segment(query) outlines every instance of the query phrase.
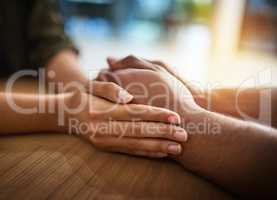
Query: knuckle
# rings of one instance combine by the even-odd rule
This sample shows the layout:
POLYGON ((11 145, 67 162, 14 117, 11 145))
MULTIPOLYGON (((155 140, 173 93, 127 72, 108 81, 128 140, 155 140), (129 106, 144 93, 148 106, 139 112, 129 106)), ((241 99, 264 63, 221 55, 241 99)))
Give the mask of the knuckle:
POLYGON ((166 125, 161 125, 160 127, 160 131, 164 134, 169 135, 167 134, 172 134, 170 133, 171 129, 170 126, 166 125))
POLYGON ((138 60, 138 58, 133 55, 129 55, 124 59, 123 59, 122 63, 125 64, 130 64, 138 60))
POLYGON ((184 129, 175 125, 170 125, 172 126, 172 130, 177 131, 184 131, 184 129))
POLYGON ((107 79, 105 75, 101 73, 99 73, 96 79, 96 80, 101 81, 106 81, 107 79))
POLYGON ((169 126, 168 128, 167 135, 170 137, 174 137, 174 133, 179 130, 177 129, 173 126, 169 126))
POLYGON ((112 90, 113 90, 117 89, 117 85, 115 83, 111 82, 107 82, 105 83, 104 84, 104 91, 107 90, 107 91, 112 90))
POLYGON ((149 115, 149 111, 150 112, 148 108, 149 107, 143 106, 145 105, 141 105, 137 104, 139 105, 134 105, 130 107, 129 106, 128 112, 129 110, 130 115, 135 116, 141 116, 139 115, 145 116, 149 115))
POLYGON ((105 69, 106 70, 101 70, 98 75, 97 78, 97 80, 102 81, 107 81, 108 80, 107 73, 108 75, 108 71, 105 69))
POLYGON ((155 151, 160 152, 166 152, 166 147, 167 147, 165 143, 163 142, 158 142, 154 144, 153 147, 155 151))
POLYGON ((127 56, 126 59, 127 60, 136 60, 137 58, 137 57, 131 54, 127 56))
POLYGON ((166 71, 166 64, 163 63, 159 61, 155 61, 154 68, 156 71, 166 71))
POLYGON ((157 61, 157 64, 163 67, 167 65, 162 61, 157 61))
POLYGON ((153 65, 153 69, 156 71, 161 71, 163 68, 161 66, 157 65, 153 65))

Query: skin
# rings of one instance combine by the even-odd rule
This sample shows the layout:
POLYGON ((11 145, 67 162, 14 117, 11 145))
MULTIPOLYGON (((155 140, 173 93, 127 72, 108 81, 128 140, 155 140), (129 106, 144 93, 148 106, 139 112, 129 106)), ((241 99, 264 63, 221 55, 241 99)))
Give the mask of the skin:
MULTIPOLYGON (((181 126, 189 133, 189 139, 187 143, 183 143, 183 149, 182 154, 178 156, 172 155, 171 157, 188 169, 210 180, 231 192, 240 196, 249 197, 276 197, 275 189, 277 184, 276 178, 277 174, 276 170, 277 164, 276 158, 277 148, 277 132, 275 129, 252 122, 247 122, 207 110, 197 104, 189 87, 162 66, 132 56, 119 60, 109 59, 110 71, 104 71, 99 75, 98 79, 104 81, 115 81, 134 95, 133 103, 138 103, 167 108, 176 111, 181 117, 181 126), (142 83, 147 89, 147 95, 143 97, 140 90, 134 87, 128 87, 131 82, 135 82, 142 83), (166 101, 162 98, 152 101, 154 96, 160 94, 164 93, 164 85, 168 93, 169 101, 166 101), (194 128, 206 122, 211 127, 199 129, 194 128), (158 83, 163 85, 163 87, 150 87, 154 83, 158 83), (218 124, 220 129, 214 129, 218 124)), ((254 106, 257 104, 249 104, 254 106)))
POLYGON ((150 106, 130 104, 126 105, 118 104, 115 108, 113 103, 95 96, 85 93, 73 93, 54 95, 40 95, 12 94, 0 93, 1 113, 6 116, 0 122, 0 135, 17 133, 17 134, 46 132, 73 133, 88 140, 95 146, 101 149, 111 151, 153 157, 166 157, 169 153, 177 155, 181 153, 181 146, 179 143, 187 140, 187 133, 181 128, 174 125, 180 123, 180 118, 178 114, 168 110, 150 106), (12 108, 9 103, 11 99, 14 104, 23 109, 38 109, 40 105, 44 105, 45 112, 39 112, 36 110, 31 113, 22 114, 12 108), (89 123, 88 130, 84 131, 80 128, 71 127, 69 122, 72 118, 82 123, 89 123), (63 110, 65 115, 65 125, 59 125, 58 120, 60 119, 59 110, 63 110), (126 129, 106 129, 102 130, 96 128, 99 124, 108 128, 119 127, 123 127, 126 129), (82 108, 77 112, 73 112, 77 107, 82 108), (79 107, 82 100, 83 106, 79 107), (134 122, 129 120, 134 118, 134 122))
MULTIPOLYGON (((266 120, 260 117, 261 113, 261 107, 262 101, 269 102, 271 111, 270 121, 272 127, 277 127, 277 103, 275 103, 277 100, 277 89, 275 88, 264 87, 248 88, 224 88, 204 90, 197 86, 192 84, 183 77, 179 76, 176 72, 165 63, 161 61, 157 60, 144 60, 153 65, 155 65, 163 68, 186 86, 191 93, 196 103, 204 109, 230 116, 240 119, 244 120, 246 116, 258 123, 264 124, 266 120)), ((113 58, 109 58, 108 61, 111 64, 117 60, 113 58)))
POLYGON ((131 101, 133 97, 125 90, 117 85, 113 83, 106 83, 90 80, 82 73, 81 68, 78 57, 74 51, 68 50, 63 50, 51 59, 45 67, 48 76, 46 76, 48 83, 54 84, 56 87, 56 92, 59 93, 73 91, 80 88, 73 87, 75 86, 69 87, 73 83, 77 84, 81 89, 86 88, 87 92, 96 96, 101 97, 113 102, 123 103, 127 103, 131 101), (58 88, 59 84, 64 87, 58 88), (51 74, 51 76, 48 75, 51 74))
MULTIPOLYGON (((94 98, 93 102, 96 104, 101 104, 103 100, 95 97, 100 97, 109 101, 110 101, 111 106, 116 106, 116 103, 125 104, 131 102, 134 97, 125 90, 116 84, 112 82, 101 82, 93 80, 89 80, 81 71, 78 57, 73 51, 69 50, 63 50, 51 59, 45 67, 46 71, 48 84, 55 84, 57 93, 70 92, 75 92, 75 94, 81 94, 80 97, 85 95, 77 91, 82 91, 88 94, 91 94, 94 98), (77 84, 79 88, 73 87, 68 87, 73 83, 77 84), (61 83, 64 87, 60 88, 58 87, 61 83)), ((101 144, 101 149, 110 151, 111 148, 116 150, 118 152, 123 152, 131 154, 147 156, 153 157, 161 157, 168 156, 164 149, 156 153, 157 150, 156 146, 165 146, 164 140, 151 140, 140 137, 140 139, 125 139, 123 143, 118 142, 116 147, 109 145, 114 141, 108 140, 96 140, 102 143, 101 144), (134 141, 138 143, 134 146, 141 146, 141 149, 135 150, 137 149, 129 148, 134 145, 134 141), (120 145, 123 145, 124 150, 121 150, 120 145), (156 149, 149 149, 149 145, 150 146, 156 149), (125 149, 128 145, 128 151, 125 149)), ((130 116, 127 120, 130 124, 132 121, 132 117, 130 116)), ((180 134, 179 132, 179 137, 185 137, 186 134, 180 134)), ((98 145, 94 141, 94 145, 100 147, 100 145, 98 145)), ((151 124, 155 126, 161 126, 158 124, 151 124)), ((76 100, 78 95, 74 95, 76 100)), ((171 152, 175 147, 171 147, 171 152)), ((150 120, 155 121, 154 117, 150 120)), ((178 150, 181 147, 177 147, 178 150)), ((101 117, 100 115, 97 117, 101 117)))

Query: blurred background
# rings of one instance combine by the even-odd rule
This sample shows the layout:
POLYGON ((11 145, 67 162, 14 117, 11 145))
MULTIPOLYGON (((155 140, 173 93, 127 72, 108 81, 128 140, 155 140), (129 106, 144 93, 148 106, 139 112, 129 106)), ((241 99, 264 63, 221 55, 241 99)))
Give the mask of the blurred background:
POLYGON ((153 0, 60 0, 61 9, 64 16, 66 31, 74 40, 81 51, 81 62, 85 72, 92 69, 99 70, 108 65, 104 62, 107 56, 123 57, 132 54, 150 59, 159 59, 169 64, 188 79, 205 87, 212 87, 235 86, 277 85, 277 1, 271 0, 153 0))

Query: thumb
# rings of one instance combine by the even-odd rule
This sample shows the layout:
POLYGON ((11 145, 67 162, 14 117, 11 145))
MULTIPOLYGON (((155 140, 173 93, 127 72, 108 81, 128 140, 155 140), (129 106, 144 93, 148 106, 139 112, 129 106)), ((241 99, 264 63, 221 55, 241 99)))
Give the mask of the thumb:
POLYGON ((109 66, 112 66, 119 61, 119 59, 111 56, 107 57, 107 62, 109 66))
POLYGON ((96 96, 101 97, 113 102, 118 103, 125 104, 130 102, 133 98, 134 97, 125 90, 118 85, 112 82, 106 82, 94 81, 90 81, 88 85, 87 86, 87 92, 96 96))

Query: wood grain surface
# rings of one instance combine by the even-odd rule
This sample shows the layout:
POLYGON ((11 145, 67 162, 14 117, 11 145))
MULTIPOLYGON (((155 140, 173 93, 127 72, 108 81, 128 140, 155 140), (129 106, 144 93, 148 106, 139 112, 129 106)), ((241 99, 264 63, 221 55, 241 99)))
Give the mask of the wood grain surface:
MULTIPOLYGON (((0 200, 13 199, 79 199, 231 199, 231 196, 222 190, 217 186, 196 175, 186 170, 178 164, 172 161, 164 159, 149 159, 99 151, 86 141, 74 136, 50 133, 28 134, 24 136, 4 136, 0 138, 0 200)), ((14 91, 19 92, 36 92, 36 82, 23 80, 16 84, 14 91)), ((0 90, 3 90, 4 84, 2 80, 0 90)))

